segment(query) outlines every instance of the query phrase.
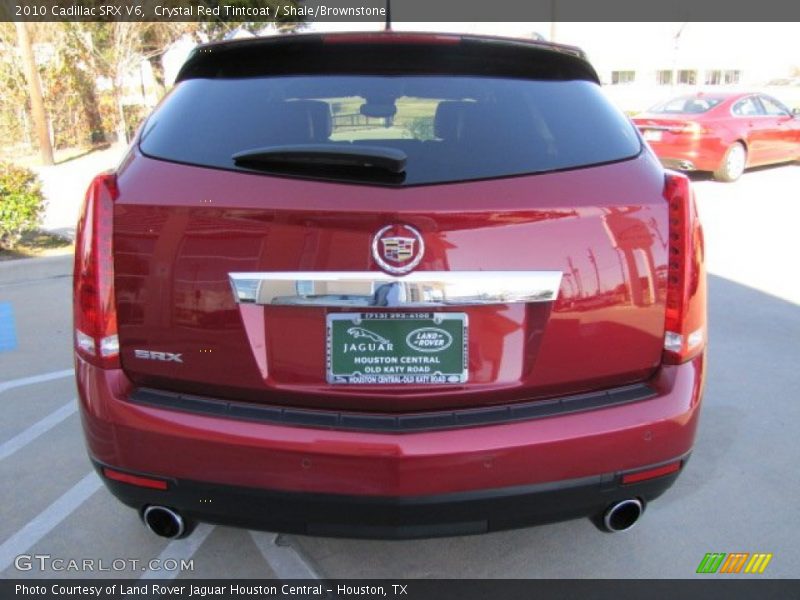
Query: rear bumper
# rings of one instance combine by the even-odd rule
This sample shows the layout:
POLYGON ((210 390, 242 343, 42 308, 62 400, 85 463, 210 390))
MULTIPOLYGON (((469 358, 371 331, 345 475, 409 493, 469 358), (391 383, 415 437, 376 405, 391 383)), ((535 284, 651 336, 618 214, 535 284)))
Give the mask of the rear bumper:
POLYGON ((692 171, 699 170, 692 161, 685 159, 663 158, 659 160, 665 168, 682 171, 692 171))
POLYGON ((726 145, 719 138, 708 138, 704 137, 670 142, 649 142, 650 146, 663 165, 668 168, 682 170, 714 171, 718 168, 727 149, 726 145))
POLYGON ((704 354, 681 366, 663 366, 649 383, 656 395, 650 399, 578 412, 491 425, 405 433, 380 433, 306 427, 249 421, 142 405, 127 400, 135 389, 121 370, 102 370, 77 359, 76 368, 82 417, 90 454, 96 463, 125 471, 167 479, 171 484, 166 492, 105 480, 110 490, 128 505, 164 504, 178 509, 194 519, 316 534, 399 537, 476 532, 598 513, 615 500, 636 496, 650 501, 670 486, 678 474, 622 486, 621 474, 687 457, 692 447, 699 415, 704 369, 704 354))
MULTIPOLYGON (((398 539, 474 534, 586 516, 600 517, 606 506, 621 500, 637 497, 646 503, 658 497, 672 485, 678 476, 677 472, 666 476, 628 485, 621 485, 617 474, 612 473, 591 477, 544 484, 426 496, 398 497, 383 497, 283 492, 182 480, 169 482, 169 490, 161 491, 133 486, 109 479, 103 479, 111 492, 122 502, 138 510, 149 505, 163 505, 179 511, 185 519, 251 528, 319 536, 398 539)), ((102 465, 95 464, 102 476, 102 465)))

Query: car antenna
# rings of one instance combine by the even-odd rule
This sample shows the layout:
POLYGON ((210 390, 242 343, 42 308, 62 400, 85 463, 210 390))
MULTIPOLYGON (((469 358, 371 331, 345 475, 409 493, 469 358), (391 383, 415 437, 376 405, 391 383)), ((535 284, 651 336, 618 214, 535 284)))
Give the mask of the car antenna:
POLYGON ((386 0, 386 15, 385 26, 384 31, 391 31, 391 0, 386 0))

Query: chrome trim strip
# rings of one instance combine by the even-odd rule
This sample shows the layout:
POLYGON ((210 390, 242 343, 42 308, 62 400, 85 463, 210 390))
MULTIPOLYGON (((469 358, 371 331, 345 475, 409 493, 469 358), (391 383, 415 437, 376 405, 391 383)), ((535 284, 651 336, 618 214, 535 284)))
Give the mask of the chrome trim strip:
POLYGON ((429 307, 544 302, 556 300, 563 274, 559 271, 419 271, 398 278, 381 272, 278 272, 228 273, 237 303, 247 303, 263 305, 281 305, 335 307, 429 307))

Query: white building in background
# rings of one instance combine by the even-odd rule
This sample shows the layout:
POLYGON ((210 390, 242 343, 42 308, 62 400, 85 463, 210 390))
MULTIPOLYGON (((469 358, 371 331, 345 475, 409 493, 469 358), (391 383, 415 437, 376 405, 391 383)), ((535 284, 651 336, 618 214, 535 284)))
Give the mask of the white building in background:
MULTIPOLYGON (((442 23, 397 22, 392 28, 399 31, 436 31, 491 34, 530 38, 540 34, 548 38, 554 33, 557 42, 579 46, 586 52, 606 87, 608 95, 624 110, 637 111, 682 92, 702 89, 761 88, 772 80, 789 77, 800 65, 800 23, 706 23, 698 22, 592 23, 550 22, 442 23)), ((354 29, 375 30, 383 28, 383 23, 313 23, 308 30, 327 31, 354 29)), ((800 86, 785 86, 766 90, 788 104, 800 107, 800 86)))
MULTIPOLYGON (((608 23, 589 24, 569 23, 559 24, 559 41, 578 44, 586 50, 610 96, 625 110, 640 110, 676 94, 697 90, 762 89, 774 80, 790 76, 795 69, 800 69, 800 23, 690 23, 608 23)), ((790 104, 797 105, 800 100, 800 87, 774 88, 767 90, 790 104)))

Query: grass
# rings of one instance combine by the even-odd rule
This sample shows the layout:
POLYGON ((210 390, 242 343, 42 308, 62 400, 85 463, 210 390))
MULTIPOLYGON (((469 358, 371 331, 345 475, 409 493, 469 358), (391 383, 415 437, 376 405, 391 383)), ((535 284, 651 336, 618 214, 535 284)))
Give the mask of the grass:
MULTIPOLYGON (((432 138, 433 120, 439 100, 427 98, 402 97, 395 100, 396 112, 392 120, 393 127, 382 129, 379 125, 373 128, 363 127, 352 128, 334 123, 333 140, 392 139, 425 139, 424 135, 420 138, 421 132, 413 130, 414 121, 418 119, 430 119, 430 134, 432 138)), ((332 108, 332 116, 360 114, 360 110, 365 101, 363 98, 356 98, 348 97, 327 99, 332 108)))
POLYGON ((46 232, 42 231, 33 231, 24 234, 19 244, 12 250, 0 248, 0 261, 4 261, 25 258, 70 254, 74 249, 73 243, 70 239, 46 232))

